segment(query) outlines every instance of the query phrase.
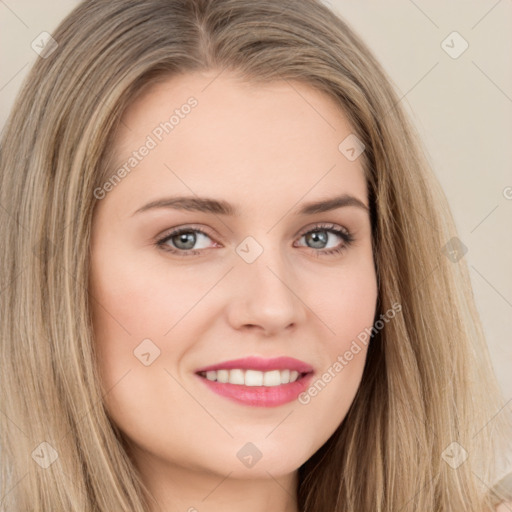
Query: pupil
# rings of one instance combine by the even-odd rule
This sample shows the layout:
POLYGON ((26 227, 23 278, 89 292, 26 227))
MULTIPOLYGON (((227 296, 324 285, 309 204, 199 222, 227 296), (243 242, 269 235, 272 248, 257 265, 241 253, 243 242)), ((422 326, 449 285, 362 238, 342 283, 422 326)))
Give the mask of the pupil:
POLYGON ((319 244, 321 245, 315 245, 314 248, 323 248, 321 244, 326 244, 327 242, 327 235, 325 231, 314 231, 307 235, 311 241, 315 244, 321 243, 319 244))
POLYGON ((177 247, 183 249, 191 249, 195 244, 196 239, 196 235, 195 234, 191 232, 186 232, 188 233, 181 233, 177 235, 176 236, 178 240, 177 247), (182 242, 186 245, 185 247, 179 246, 182 242), (189 242, 187 246, 187 244, 187 237, 189 242))

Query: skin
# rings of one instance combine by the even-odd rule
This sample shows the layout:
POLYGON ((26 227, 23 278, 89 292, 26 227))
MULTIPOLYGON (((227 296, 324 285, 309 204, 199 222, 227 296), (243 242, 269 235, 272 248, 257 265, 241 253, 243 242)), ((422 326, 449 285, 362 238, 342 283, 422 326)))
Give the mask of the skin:
MULTIPOLYGON (((354 131, 337 104, 323 93, 300 83, 247 84, 229 74, 208 73, 183 74, 164 81, 136 99, 128 108, 115 141, 113 173, 171 112, 194 96, 199 104, 118 184, 97 204, 92 225, 90 291, 98 363, 108 414, 126 437, 133 460, 157 502, 152 510, 244 511, 296 511, 297 470, 333 433, 347 413, 361 381, 366 354, 365 346, 306 406, 295 401, 276 407, 264 408, 238 404, 210 391, 194 373, 199 367, 252 355, 264 357, 291 356, 311 364, 318 378, 348 349, 359 333, 373 324, 377 298, 377 283, 372 253, 369 211, 350 205, 322 213, 299 215, 294 211, 306 202, 322 200, 345 193, 354 196, 369 207, 361 157, 351 162, 337 149, 341 141, 354 131), (163 208, 132 214, 151 200, 178 195, 194 195, 228 201, 240 211, 237 216, 163 208), (191 226, 206 229, 208 237, 196 233, 195 255, 170 254, 155 243, 174 228, 191 226), (346 244, 340 236, 320 228, 323 245, 308 235, 318 222, 349 230, 355 240, 339 254, 321 255, 323 251, 346 244), (161 354, 147 367, 133 354, 144 338, 157 345, 161 354), (250 265, 235 250, 250 235, 264 250, 250 265), (258 448, 263 457, 248 469, 236 454, 249 441, 258 448)), ((166 247, 185 252, 177 236, 166 247)))

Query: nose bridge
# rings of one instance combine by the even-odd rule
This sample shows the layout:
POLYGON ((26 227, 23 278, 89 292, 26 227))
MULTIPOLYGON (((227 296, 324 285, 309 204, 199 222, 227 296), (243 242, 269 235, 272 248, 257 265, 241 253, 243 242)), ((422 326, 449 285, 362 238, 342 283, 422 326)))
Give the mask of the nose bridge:
POLYGON ((271 243, 271 237, 265 236, 265 242, 261 244, 252 237, 247 237, 237 248, 237 252, 240 259, 238 263, 234 278, 239 281, 238 291, 233 311, 237 312, 231 320, 239 326, 243 324, 257 325, 266 330, 284 329, 291 324, 297 324, 304 316, 303 305, 294 291, 291 267, 288 263, 286 257, 278 243, 271 243))

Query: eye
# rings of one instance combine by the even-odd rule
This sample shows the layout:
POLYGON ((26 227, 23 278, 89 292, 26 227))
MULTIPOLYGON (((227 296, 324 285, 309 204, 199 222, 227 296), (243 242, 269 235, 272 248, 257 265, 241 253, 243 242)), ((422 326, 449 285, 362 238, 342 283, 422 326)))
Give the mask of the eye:
POLYGON ((157 241, 156 245, 160 247, 164 250, 168 251, 174 254, 186 255, 190 253, 199 255, 200 251, 192 250, 198 241, 202 241, 199 247, 195 247, 195 249, 203 249, 208 247, 207 243, 205 246, 205 239, 210 239, 210 236, 201 229, 189 227, 177 229, 166 235, 161 239, 157 241), (172 246, 168 245, 168 242, 172 242, 172 246))
MULTIPOLYGON (((312 250, 317 256, 324 255, 337 254, 348 248, 354 240, 353 235, 347 230, 332 224, 315 225, 315 226, 301 235, 299 240, 305 239, 308 248, 312 250), (336 238, 341 239, 341 244, 336 242, 336 238), (334 246, 328 246, 334 241, 334 246)), ((191 226, 176 229, 157 240, 156 245, 163 250, 181 256, 194 255, 201 254, 202 250, 209 248, 208 239, 212 240, 210 236, 204 230, 191 226), (195 245, 199 243, 199 247, 195 245)), ((221 247, 215 241, 213 247, 221 247)), ((300 247, 304 245, 294 245, 294 247, 300 247)))
POLYGON ((309 248, 314 249, 317 255, 325 255, 338 254, 349 247, 354 240, 353 235, 347 230, 332 224, 321 225, 317 225, 308 231, 301 235, 301 240, 303 237, 308 245, 309 248), (341 239, 342 243, 336 243, 336 238, 341 239), (327 247, 330 242, 334 242, 334 246, 327 247), (322 249, 319 251, 316 249, 322 249))

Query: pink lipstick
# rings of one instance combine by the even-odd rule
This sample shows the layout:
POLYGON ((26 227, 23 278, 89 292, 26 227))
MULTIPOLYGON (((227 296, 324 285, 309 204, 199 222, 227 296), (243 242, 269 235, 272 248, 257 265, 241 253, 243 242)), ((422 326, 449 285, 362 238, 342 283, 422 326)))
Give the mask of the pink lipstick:
POLYGON ((314 371, 311 365, 297 359, 288 357, 280 357, 269 359, 252 356, 245 358, 227 361, 201 368, 196 370, 196 374, 209 389, 218 394, 242 404, 259 407, 275 407, 295 400, 308 386, 312 379, 314 371))

